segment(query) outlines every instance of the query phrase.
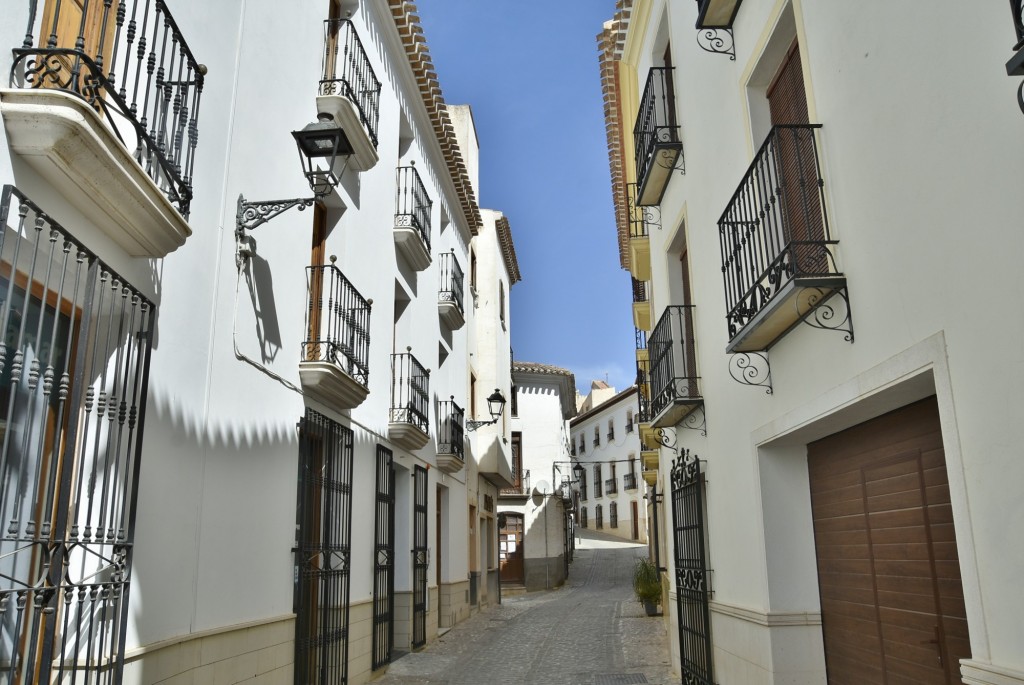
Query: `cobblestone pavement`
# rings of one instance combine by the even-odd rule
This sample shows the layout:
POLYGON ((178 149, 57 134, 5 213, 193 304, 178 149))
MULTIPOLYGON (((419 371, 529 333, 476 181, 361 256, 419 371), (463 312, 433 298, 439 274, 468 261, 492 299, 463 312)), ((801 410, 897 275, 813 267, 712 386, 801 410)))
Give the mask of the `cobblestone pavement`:
POLYGON ((557 590, 504 598, 502 605, 484 610, 461 623, 421 651, 409 654, 393 662, 384 676, 374 681, 372 685, 629 685, 634 683, 677 684, 680 679, 671 675, 664 618, 645 617, 642 606, 632 597, 631 572, 634 559, 646 553, 646 546, 625 543, 597 532, 584 530, 566 584, 557 590))

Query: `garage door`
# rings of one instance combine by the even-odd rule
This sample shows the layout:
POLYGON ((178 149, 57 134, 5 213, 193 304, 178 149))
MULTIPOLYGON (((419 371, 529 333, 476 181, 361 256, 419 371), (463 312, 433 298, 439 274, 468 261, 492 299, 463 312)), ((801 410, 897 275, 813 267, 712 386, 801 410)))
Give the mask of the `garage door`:
POLYGON ((937 406, 933 397, 808 445, 809 470, 828 681, 834 684, 884 683, 889 685, 960 684, 958 660, 970 656, 963 596, 937 406))

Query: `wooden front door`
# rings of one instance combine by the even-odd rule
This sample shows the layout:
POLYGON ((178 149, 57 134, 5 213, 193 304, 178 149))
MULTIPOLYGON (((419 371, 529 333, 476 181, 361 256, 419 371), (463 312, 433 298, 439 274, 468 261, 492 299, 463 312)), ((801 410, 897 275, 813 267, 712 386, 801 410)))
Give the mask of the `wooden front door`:
POLYGON ((500 530, 499 544, 500 580, 506 583, 524 583, 524 551, 523 544, 524 522, 522 514, 506 513, 504 517, 504 523, 500 530))
POLYGON ((936 399, 930 398, 808 445, 808 460, 828 682, 838 684, 885 683, 889 685, 959 684, 959 659, 970 657, 968 631, 936 399))
POLYGON ((638 541, 639 537, 638 505, 636 501, 631 501, 632 539, 638 541))

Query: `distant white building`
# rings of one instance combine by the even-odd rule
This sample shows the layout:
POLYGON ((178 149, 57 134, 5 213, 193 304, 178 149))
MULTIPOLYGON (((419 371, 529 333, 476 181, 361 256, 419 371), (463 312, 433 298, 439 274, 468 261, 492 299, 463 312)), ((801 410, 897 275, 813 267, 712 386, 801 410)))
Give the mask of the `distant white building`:
POLYGON ((557 587, 565 581, 572 552, 572 509, 573 495, 571 485, 562 486, 562 479, 570 475, 568 420, 575 415, 575 381, 571 372, 559 367, 538 363, 513 361, 512 374, 515 397, 511 420, 513 480, 512 487, 502 490, 499 510, 502 523, 499 546, 503 592, 522 588, 528 591, 557 587))
POLYGON ((634 385, 618 394, 603 381, 595 381, 581 406, 585 408, 570 421, 570 452, 585 469, 579 485, 578 525, 603 531, 627 539, 646 543, 648 539, 646 485, 642 479, 641 444, 639 436, 637 389, 634 385))

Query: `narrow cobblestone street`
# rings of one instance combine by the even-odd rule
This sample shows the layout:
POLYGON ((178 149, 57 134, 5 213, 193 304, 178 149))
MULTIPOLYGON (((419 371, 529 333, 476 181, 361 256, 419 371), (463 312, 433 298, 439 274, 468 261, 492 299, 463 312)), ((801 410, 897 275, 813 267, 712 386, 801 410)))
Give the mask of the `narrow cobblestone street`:
POLYGON ((453 628, 436 642, 420 652, 409 654, 392 663, 386 675, 373 683, 379 685, 627 685, 634 683, 666 684, 679 682, 671 674, 663 619, 646 617, 641 605, 632 597, 631 570, 636 557, 646 554, 646 546, 627 543, 593 531, 583 530, 566 585, 557 590, 504 598, 503 604, 483 611, 453 628))

